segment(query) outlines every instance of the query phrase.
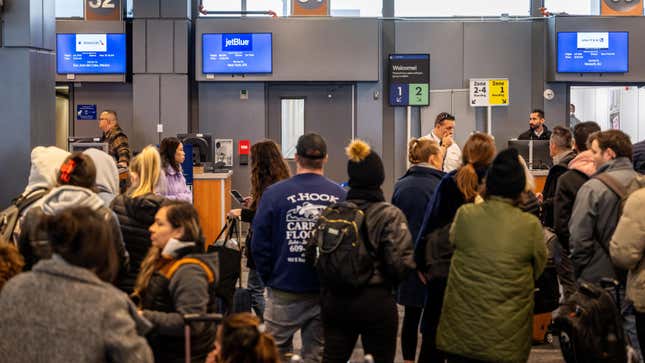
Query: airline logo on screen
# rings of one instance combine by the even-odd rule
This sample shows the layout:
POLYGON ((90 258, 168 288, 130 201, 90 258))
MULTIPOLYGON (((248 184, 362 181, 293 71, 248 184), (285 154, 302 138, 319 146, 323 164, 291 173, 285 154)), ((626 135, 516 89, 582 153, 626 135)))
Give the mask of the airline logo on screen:
POLYGON ((609 48, 609 32, 579 32, 577 35, 577 48, 582 49, 605 49, 609 48))
POLYGON ((252 34, 223 34, 222 39, 222 51, 252 51, 252 34))
POLYGON ((107 52, 107 47, 106 34, 76 34, 76 52, 107 52))

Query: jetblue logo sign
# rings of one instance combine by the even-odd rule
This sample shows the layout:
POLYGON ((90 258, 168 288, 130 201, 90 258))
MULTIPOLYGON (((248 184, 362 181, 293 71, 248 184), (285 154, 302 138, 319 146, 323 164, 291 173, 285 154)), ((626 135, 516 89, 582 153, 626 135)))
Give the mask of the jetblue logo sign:
POLYGON ((224 34, 222 37, 222 51, 252 51, 252 34, 224 34))

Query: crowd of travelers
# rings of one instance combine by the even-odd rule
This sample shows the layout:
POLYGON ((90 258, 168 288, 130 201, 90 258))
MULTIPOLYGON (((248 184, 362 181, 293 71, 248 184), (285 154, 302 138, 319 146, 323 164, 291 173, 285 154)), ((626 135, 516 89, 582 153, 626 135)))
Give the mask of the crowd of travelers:
MULTIPOLYGON (((527 362, 532 345, 534 318, 545 297, 554 299, 553 324, 581 317, 587 290, 607 292, 619 325, 610 343, 625 342, 618 351, 597 344, 601 355, 637 359, 645 345, 645 206, 645 143, 634 143, 621 130, 601 130, 595 122, 578 122, 572 130, 559 126, 547 131, 553 165, 540 192, 524 158, 514 149, 498 150, 492 136, 473 132, 461 147, 453 140, 455 116, 441 112, 430 135, 408 141, 409 168, 396 182, 391 200, 383 191, 387 171, 377 151, 364 140, 352 140, 347 146, 347 188, 323 175, 329 158, 325 140, 315 132, 302 135, 297 141, 293 174, 274 140, 259 141, 251 147, 250 196, 227 216, 250 224, 245 242, 252 311, 241 313, 221 310, 221 257, 205 239, 182 170, 184 147, 177 138, 163 139, 159 148, 149 145, 131 159, 129 150, 112 155, 96 149, 70 153, 52 146, 32 149, 29 181, 19 201, 30 200, 29 206, 18 209, 15 226, 0 244, 0 357, 12 362, 179 362, 281 362, 292 361, 342 363, 351 359, 360 336, 364 352, 376 362, 395 362, 400 304, 403 308, 400 344, 404 362, 527 362), (222 321, 187 320, 188 315, 202 316, 224 312, 222 321), (120 193, 119 167, 129 169, 128 189, 120 193), (302 349, 294 351, 294 334, 300 332, 302 349), (613 281, 612 289, 594 290, 594 286, 605 286, 613 281), (574 313, 558 314, 571 305, 574 313)), ((569 347, 560 340, 566 361, 584 361, 580 336, 569 347)), ((531 131, 542 137, 547 129, 536 130, 531 122, 531 131)))

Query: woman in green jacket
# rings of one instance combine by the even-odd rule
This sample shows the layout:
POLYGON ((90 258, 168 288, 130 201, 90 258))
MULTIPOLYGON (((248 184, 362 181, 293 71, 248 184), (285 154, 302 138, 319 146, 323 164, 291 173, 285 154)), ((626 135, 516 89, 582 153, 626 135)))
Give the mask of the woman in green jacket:
POLYGON ((448 362, 527 362, 531 346, 534 282, 542 273, 546 260, 546 252, 541 225, 536 217, 520 210, 516 205, 525 185, 525 176, 516 150, 508 149, 503 151, 496 157, 487 174, 485 203, 464 205, 458 211, 450 231, 450 241, 455 245, 438 331, 437 346, 448 354, 448 362))

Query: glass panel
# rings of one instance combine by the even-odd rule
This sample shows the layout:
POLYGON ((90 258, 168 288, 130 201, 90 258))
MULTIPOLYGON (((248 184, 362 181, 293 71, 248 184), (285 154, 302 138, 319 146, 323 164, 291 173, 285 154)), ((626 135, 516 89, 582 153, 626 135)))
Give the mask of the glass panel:
POLYGON ((330 0, 331 6, 331 16, 360 17, 378 17, 382 16, 382 0, 330 0))
POLYGON ((545 0, 544 5, 550 13, 560 13, 564 12, 571 15, 599 15, 599 9, 600 5, 598 0, 579 0, 575 1, 567 0, 545 0))
POLYGON ((489 0, 485 1, 477 0, 428 1, 410 0, 395 0, 395 16, 400 17, 440 17, 463 16, 499 16, 504 13, 513 16, 528 16, 530 13, 530 1, 524 0, 489 0))
MULTIPOLYGON (((211 11, 241 11, 241 0, 203 0, 203 5, 206 10, 211 11)), ((239 14, 228 15, 222 14, 207 15, 212 16, 220 17, 229 16, 238 17, 241 15, 239 14)))
POLYGON ((297 141, 300 136, 304 134, 304 99, 281 99, 281 147, 284 158, 289 159, 293 159, 295 155, 297 141))
POLYGON ((83 0, 55 0, 55 14, 56 18, 69 18, 73 17, 82 18, 84 17, 84 4, 83 0))
MULTIPOLYGON (((289 11, 289 0, 247 0, 247 10, 252 11, 262 11, 271 10, 275 12, 279 16, 284 16, 288 15, 289 11)), ((264 16, 263 14, 259 16, 264 16)))
POLYGON ((581 87, 575 86, 570 89, 571 102, 575 107, 575 117, 581 121, 594 121, 598 123, 603 130, 610 129, 620 129, 631 137, 633 143, 645 138, 645 129, 640 125, 645 115, 641 115, 640 110, 640 105, 645 105, 645 92, 633 86, 615 87, 581 87))

